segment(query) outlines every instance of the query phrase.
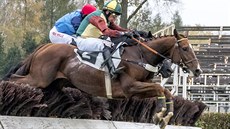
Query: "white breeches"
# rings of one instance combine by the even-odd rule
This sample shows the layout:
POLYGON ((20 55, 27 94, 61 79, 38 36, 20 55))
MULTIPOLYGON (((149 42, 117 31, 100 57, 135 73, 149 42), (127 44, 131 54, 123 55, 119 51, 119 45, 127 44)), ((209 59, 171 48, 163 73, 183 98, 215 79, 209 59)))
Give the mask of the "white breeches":
POLYGON ((77 37, 77 46, 79 49, 80 50, 92 52, 90 51, 102 51, 105 45, 109 47, 110 47, 114 44, 112 42, 96 38, 86 38, 86 39, 79 37, 77 37))
POLYGON ((69 44, 73 41, 71 40, 74 39, 76 43, 76 37, 72 36, 69 35, 64 33, 58 32, 55 26, 50 30, 49 37, 49 38, 52 43, 63 44, 69 44))
POLYGON ((71 40, 74 39, 76 43, 79 50, 91 52, 92 51, 102 51, 104 47, 105 44, 106 46, 110 47, 114 44, 110 41, 104 40, 97 38, 83 38, 79 36, 78 37, 74 37, 63 33, 58 32, 55 26, 50 30, 49 36, 50 40, 52 43, 63 44, 69 44, 73 41, 71 40))

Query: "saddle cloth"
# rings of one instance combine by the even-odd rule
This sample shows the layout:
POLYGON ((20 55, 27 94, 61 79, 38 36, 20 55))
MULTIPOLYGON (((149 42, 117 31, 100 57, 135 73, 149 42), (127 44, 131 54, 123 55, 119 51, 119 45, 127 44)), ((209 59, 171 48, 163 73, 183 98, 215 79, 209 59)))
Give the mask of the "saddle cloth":
MULTIPOLYGON (((74 49, 75 54, 76 52, 77 57, 81 62, 94 68, 102 71, 105 71, 105 67, 102 67, 103 62, 104 64, 104 59, 102 51, 96 51, 90 52, 82 51, 78 49, 74 49)), ((117 68, 121 61, 121 55, 120 51, 121 47, 120 46, 124 43, 119 43, 116 48, 114 52, 111 57, 112 57, 113 65, 114 63, 115 68, 117 68)))

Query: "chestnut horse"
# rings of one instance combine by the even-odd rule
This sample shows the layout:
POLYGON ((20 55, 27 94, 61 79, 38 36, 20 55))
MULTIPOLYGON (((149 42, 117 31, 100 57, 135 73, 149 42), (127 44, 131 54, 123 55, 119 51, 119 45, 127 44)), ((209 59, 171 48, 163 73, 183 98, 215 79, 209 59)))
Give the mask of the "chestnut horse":
MULTIPOLYGON (((70 45, 60 44, 47 44, 36 49, 24 62, 23 66, 19 70, 28 71, 29 74, 21 76, 14 74, 10 77, 10 81, 15 81, 18 83, 24 83, 34 87, 45 88, 55 80, 55 79, 62 78, 68 79, 71 83, 79 89, 89 94, 96 96, 106 97, 106 91, 104 77, 104 72, 93 68, 79 61, 74 52, 75 47, 70 45)), ((157 124, 161 124, 162 128, 166 125, 173 114, 173 106, 172 99, 173 97, 170 92, 159 84, 152 82, 150 75, 153 74, 136 63, 129 62, 130 60, 134 62, 147 63, 155 66, 163 61, 162 57, 153 53, 139 44, 136 45, 125 47, 119 66, 124 66, 125 68, 116 79, 112 80, 112 97, 117 98, 134 97, 141 98, 158 97, 158 102, 160 109, 154 118, 154 122, 157 124)), ((174 35, 167 36, 143 42, 149 47, 155 50, 166 57, 171 59, 174 64, 184 64, 195 76, 199 76, 201 72, 200 66, 198 61, 191 46, 188 42, 188 40, 185 36, 178 34, 176 30, 174 30, 174 35)))

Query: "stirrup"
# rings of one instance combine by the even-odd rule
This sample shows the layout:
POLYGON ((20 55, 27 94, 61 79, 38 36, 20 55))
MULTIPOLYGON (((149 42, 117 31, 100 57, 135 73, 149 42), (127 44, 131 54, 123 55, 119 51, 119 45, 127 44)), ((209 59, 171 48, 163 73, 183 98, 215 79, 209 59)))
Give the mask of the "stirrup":
POLYGON ((77 44, 73 38, 72 39, 72 42, 69 44, 77 47, 77 44))
POLYGON ((125 69, 125 66, 121 66, 123 67, 116 68, 113 72, 114 74, 118 74, 121 73, 122 70, 125 69))
POLYGON ((125 66, 121 66, 123 67, 120 67, 116 69, 113 71, 111 69, 110 74, 112 79, 116 79, 119 73, 120 75, 121 71, 125 68, 125 66))
POLYGON ((113 73, 110 73, 111 79, 116 79, 118 75, 113 73))

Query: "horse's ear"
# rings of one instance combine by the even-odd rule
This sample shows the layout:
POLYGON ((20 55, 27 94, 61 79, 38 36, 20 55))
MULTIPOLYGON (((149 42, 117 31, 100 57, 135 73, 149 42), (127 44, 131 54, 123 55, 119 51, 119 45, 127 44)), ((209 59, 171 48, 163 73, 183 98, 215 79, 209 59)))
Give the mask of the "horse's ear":
POLYGON ((152 34, 150 30, 148 33, 148 37, 151 38, 154 36, 152 34))
POLYGON ((176 29, 174 29, 174 36, 178 39, 179 39, 179 35, 176 29))
POLYGON ((186 30, 184 34, 186 38, 187 37, 188 37, 189 32, 187 31, 186 30))

